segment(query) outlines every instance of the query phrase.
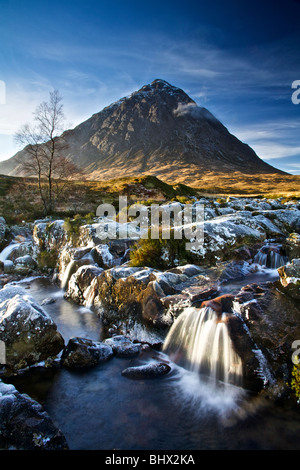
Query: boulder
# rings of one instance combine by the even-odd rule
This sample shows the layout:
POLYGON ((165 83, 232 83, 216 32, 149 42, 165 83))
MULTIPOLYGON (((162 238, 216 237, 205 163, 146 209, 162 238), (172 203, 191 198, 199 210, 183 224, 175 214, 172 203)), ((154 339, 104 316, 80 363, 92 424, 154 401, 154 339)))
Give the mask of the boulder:
POLYGON ((33 241, 37 249, 42 249, 50 251, 54 248, 57 250, 61 249, 68 241, 68 236, 66 231, 64 227, 64 220, 58 220, 52 221, 48 219, 43 219, 45 220, 35 221, 33 232, 33 241))
POLYGON ((78 304, 91 305, 94 297, 96 294, 96 283, 93 283, 93 280, 103 272, 103 268, 91 265, 84 265, 79 267, 74 274, 72 274, 68 283, 68 288, 65 294, 65 298, 71 299, 78 304))
POLYGON ((43 410, 42 406, 27 395, 19 393, 12 384, 4 384, 0 380, 0 449, 31 450, 68 450, 68 445, 65 438, 61 432, 54 424, 48 414, 43 410))
POLYGON ((37 268, 37 262, 29 255, 25 255, 15 259, 15 271, 16 271, 23 274, 27 274, 31 272, 37 268))
POLYGON ((91 251, 91 256, 92 256, 96 264, 101 267, 107 269, 113 266, 114 264, 114 258, 109 249, 108 245, 104 244, 94 246, 91 251))
POLYGON ((125 358, 137 356, 139 354, 141 345, 138 343, 134 343, 129 339, 126 337, 122 335, 118 335, 111 338, 107 338, 104 342, 105 344, 110 346, 117 357, 127 357, 125 358))
POLYGON ((249 211, 240 211, 233 214, 228 214, 223 216, 219 216, 205 221, 204 228, 204 244, 193 254, 204 262, 213 265, 218 261, 225 261, 234 255, 234 251, 238 248, 245 245, 250 245, 260 243, 266 238, 265 224, 255 219, 249 211))
POLYGON ((132 379, 149 379, 158 378, 163 376, 167 374, 171 371, 171 367, 168 364, 160 362, 151 362, 148 364, 134 367, 130 367, 123 370, 122 373, 123 376, 132 379))
MULTIPOLYGON (((288 379, 288 364, 292 365, 291 357, 292 353, 292 345, 294 340, 300 337, 300 328, 299 324, 300 312, 300 304, 279 289, 280 281, 274 283, 268 282, 261 284, 251 284, 243 287, 238 294, 234 297, 233 309, 242 321, 244 330, 249 336, 253 343, 253 350, 260 363, 258 370, 264 381, 270 384, 276 379, 277 383, 284 386, 288 379)), ((233 332, 232 340, 235 341, 233 332)))
POLYGON ((112 348, 107 344, 100 342, 93 341, 89 339, 76 337, 70 339, 67 345, 64 349, 61 358, 61 364, 65 367, 72 368, 76 368, 89 367, 97 365, 102 362, 104 362, 111 358, 113 354, 112 348))
POLYGON ((261 244, 265 239, 272 238, 282 238, 293 231, 297 231, 300 223, 300 211, 293 207, 277 210, 264 210, 258 213, 253 211, 257 208, 261 211, 261 207, 252 206, 247 208, 251 210, 241 210, 205 220, 204 227, 204 243, 200 248, 192 252, 197 262, 204 262, 213 265, 217 262, 232 259, 237 255, 237 250, 244 246, 250 247, 256 244, 261 244))
POLYGON ((6 285, 0 292, 0 340, 5 343, 6 355, 6 367, 9 369, 17 370, 47 359, 58 354, 64 346, 64 341, 62 336, 57 330, 57 326, 46 312, 26 290, 18 286, 6 285))
POLYGON ((280 277, 280 281, 284 292, 291 297, 295 299, 300 299, 300 258, 292 259, 292 262, 278 268, 278 272, 280 277))
POLYGON ((291 233, 286 239, 283 244, 283 248, 285 251, 287 255, 290 260, 297 258, 300 258, 300 234, 298 233, 291 233))

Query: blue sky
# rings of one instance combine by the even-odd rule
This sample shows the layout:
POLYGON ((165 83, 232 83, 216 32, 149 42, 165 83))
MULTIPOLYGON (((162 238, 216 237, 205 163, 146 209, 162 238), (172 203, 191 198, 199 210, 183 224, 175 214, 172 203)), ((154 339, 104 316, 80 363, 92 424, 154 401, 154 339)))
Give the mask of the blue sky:
POLYGON ((45 0, 0 0, 0 160, 8 158, 18 150, 14 143, 13 135, 24 123, 32 121, 33 111, 40 102, 48 99, 50 91, 56 88, 63 97, 67 128, 72 128, 106 106, 157 78, 163 79, 187 92, 199 105, 207 108, 237 137, 251 146, 261 158, 276 167, 293 174, 300 174, 300 106, 292 103, 292 82, 300 79, 300 0, 265 1, 217 0, 211 2, 187 0, 153 0, 146 2, 112 0, 45 0))

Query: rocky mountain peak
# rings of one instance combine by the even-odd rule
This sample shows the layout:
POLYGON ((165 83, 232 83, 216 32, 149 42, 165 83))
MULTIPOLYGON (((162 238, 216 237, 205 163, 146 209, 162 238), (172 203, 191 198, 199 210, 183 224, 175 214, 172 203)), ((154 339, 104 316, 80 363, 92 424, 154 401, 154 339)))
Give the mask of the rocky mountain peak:
MULTIPOLYGON (((68 147, 64 155, 86 171, 90 179, 108 179, 126 176, 154 175, 168 182, 179 182, 197 186, 197 179, 201 179, 205 172, 276 173, 281 172, 261 160, 249 146, 242 143, 227 130, 225 126, 206 109, 197 105, 183 90, 161 79, 156 79, 130 95, 115 102, 73 129, 65 132, 61 137, 68 147)), ((15 174, 17 167, 13 156, 10 160, 0 163, 0 173, 15 174)))

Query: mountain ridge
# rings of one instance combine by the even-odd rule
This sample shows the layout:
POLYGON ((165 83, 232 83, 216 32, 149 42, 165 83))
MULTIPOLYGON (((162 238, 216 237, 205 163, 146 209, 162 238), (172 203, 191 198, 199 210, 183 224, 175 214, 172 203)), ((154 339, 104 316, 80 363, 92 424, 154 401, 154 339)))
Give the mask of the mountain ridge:
MULTIPOLYGON (((63 154, 85 171, 90 180, 107 180, 116 177, 150 174, 167 181, 177 181, 189 184, 195 179, 208 172, 240 172, 244 174, 286 174, 271 166, 259 158, 252 148, 232 135, 222 123, 205 108, 199 106, 181 89, 170 84, 164 80, 157 79, 138 90, 104 108, 74 128, 66 131, 60 137, 68 147, 63 154)), ((0 173, 12 175, 18 174, 18 158, 26 158, 26 149, 23 149, 10 159, 0 163, 0 173)))

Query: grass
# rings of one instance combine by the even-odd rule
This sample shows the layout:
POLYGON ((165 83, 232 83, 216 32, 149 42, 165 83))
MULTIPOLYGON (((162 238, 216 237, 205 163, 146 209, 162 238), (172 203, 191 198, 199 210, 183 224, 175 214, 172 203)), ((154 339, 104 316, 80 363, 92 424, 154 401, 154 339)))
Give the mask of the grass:
MULTIPOLYGON (((190 201, 192 197, 211 196, 222 198, 230 196, 240 196, 276 198, 280 197, 290 200, 300 201, 300 176, 275 174, 271 175, 247 175, 238 173, 228 174, 216 174, 210 172, 202 175, 200 179, 194 178, 193 187, 178 181, 169 182, 163 181, 153 175, 117 178, 107 181, 91 181, 85 180, 68 182, 57 202, 56 211, 52 216, 63 218, 72 217, 76 214, 85 215, 91 213, 95 214, 98 206, 103 203, 111 203, 118 207, 118 197, 125 194, 128 198, 128 205, 138 201, 144 204, 155 202, 159 203, 174 200, 186 203, 190 201)), ((43 216, 43 208, 40 202, 35 179, 0 175, 0 215, 4 216, 8 223, 19 223, 23 221, 32 221, 43 216)))

